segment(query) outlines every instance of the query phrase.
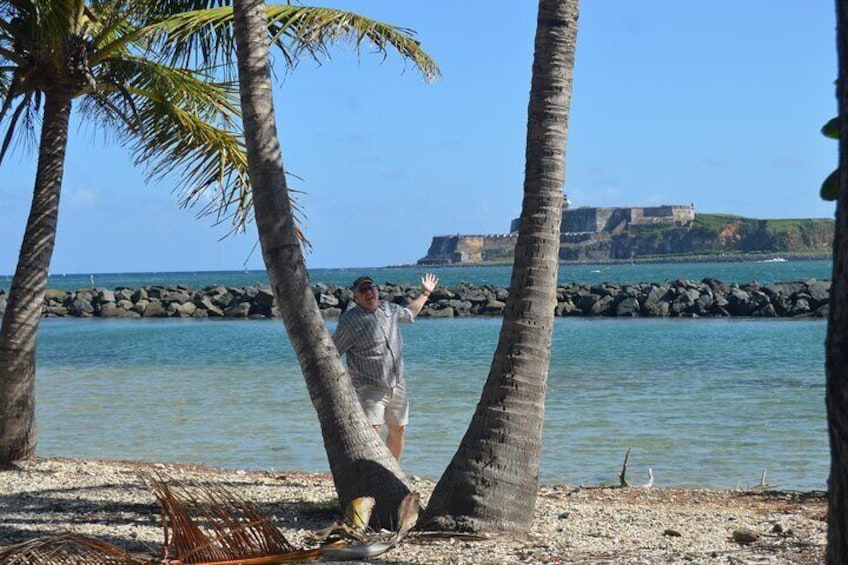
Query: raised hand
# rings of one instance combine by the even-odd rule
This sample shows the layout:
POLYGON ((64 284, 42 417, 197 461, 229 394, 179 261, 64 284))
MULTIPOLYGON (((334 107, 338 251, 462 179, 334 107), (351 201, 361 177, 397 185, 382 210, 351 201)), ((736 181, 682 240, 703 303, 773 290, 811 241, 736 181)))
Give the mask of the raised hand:
POLYGON ((438 277, 433 273, 426 273, 421 280, 421 284, 425 291, 432 292, 436 287, 438 283, 438 277))

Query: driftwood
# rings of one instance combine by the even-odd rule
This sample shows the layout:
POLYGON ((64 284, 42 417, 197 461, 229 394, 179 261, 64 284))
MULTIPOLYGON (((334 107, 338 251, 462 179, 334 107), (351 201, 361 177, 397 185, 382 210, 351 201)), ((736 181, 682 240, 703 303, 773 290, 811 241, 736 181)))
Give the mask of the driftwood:
MULTIPOLYGON (((630 487, 633 486, 629 484, 626 479, 627 464, 630 456, 631 448, 628 447, 623 462, 621 471, 619 475, 619 487, 630 487)), ((648 471, 649 480, 644 484, 640 486, 643 488, 651 488, 654 482, 654 478, 651 467, 648 471)))

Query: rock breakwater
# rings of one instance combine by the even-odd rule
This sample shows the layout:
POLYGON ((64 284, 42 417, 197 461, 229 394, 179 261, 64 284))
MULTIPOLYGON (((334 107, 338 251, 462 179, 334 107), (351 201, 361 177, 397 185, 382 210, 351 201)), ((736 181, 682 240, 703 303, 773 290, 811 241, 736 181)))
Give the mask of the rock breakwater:
MULTIPOLYGON (((791 317, 827 317, 831 283, 827 280, 788 281, 761 285, 755 282, 745 284, 725 283, 712 277, 701 281, 679 280, 656 283, 618 284, 607 283, 590 285, 573 283, 557 288, 556 316, 595 317, 756 317, 768 318, 791 317)), ((269 286, 232 287, 217 285, 196 289, 182 285, 133 287, 121 287, 114 289, 48 290, 44 296, 43 317, 158 318, 204 318, 259 319, 280 317, 269 286)), ((420 315, 426 317, 500 316, 503 312, 508 294, 507 288, 488 285, 477 286, 463 283, 457 286, 437 288, 420 315)), ((353 301, 352 291, 346 287, 316 283, 311 287, 324 318, 337 318, 353 301)), ((380 289, 381 299, 401 304, 416 297, 420 288, 386 282, 380 289)), ((4 312, 8 299, 7 292, 0 290, 0 313, 4 312)))

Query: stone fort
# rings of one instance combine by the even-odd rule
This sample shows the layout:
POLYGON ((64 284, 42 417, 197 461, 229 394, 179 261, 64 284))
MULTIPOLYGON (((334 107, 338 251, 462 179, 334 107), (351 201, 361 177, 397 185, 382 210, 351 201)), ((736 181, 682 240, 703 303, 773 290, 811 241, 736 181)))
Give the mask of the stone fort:
MULTIPOLYGON (((567 208, 562 211, 561 243, 590 244, 597 241, 608 240, 611 236, 623 233, 633 226, 689 227, 695 219, 694 205, 664 205, 652 207, 603 208, 591 207, 567 208)), ((511 221, 510 233, 479 235, 450 235, 434 236, 426 256, 417 262, 423 265, 481 263, 511 259, 518 235, 519 218, 511 221)))

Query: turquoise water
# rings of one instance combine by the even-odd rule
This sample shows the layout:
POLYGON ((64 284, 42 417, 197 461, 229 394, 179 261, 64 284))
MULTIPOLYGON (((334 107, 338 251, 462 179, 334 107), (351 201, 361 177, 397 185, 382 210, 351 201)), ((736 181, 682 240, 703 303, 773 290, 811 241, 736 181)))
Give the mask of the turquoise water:
MULTIPOLYGON (((547 400, 541 473, 543 482, 579 484, 616 483, 626 449, 632 448, 627 475, 633 484, 646 480, 649 467, 658 486, 732 487, 757 485, 764 470, 769 483, 781 489, 825 489, 829 462, 824 403, 823 343, 827 324, 819 320, 768 320, 557 319, 555 329, 547 400)), ((38 355, 37 410, 40 432, 39 455, 87 458, 111 458, 200 463, 228 467, 320 471, 328 470, 317 420, 280 320, 248 321, 49 319, 41 323, 38 355)), ((407 356, 407 376, 413 404, 403 467, 408 473, 437 478, 448 462, 468 424, 487 374, 501 323, 496 319, 421 320, 404 328, 407 356)))
MULTIPOLYGON (((658 282, 677 279, 701 280, 706 277, 714 277, 726 282, 746 283, 756 281, 762 284, 781 281, 831 278, 832 263, 828 260, 808 260, 804 261, 776 261, 720 262, 646 264, 562 265, 559 271, 559 281, 564 284, 572 282, 592 284, 606 282, 617 283, 658 282)), ((265 271, 207 271, 166 273, 50 274, 48 287, 58 289, 75 289, 92 287, 92 278, 95 285, 112 289, 118 286, 136 287, 150 285, 184 284, 198 289, 214 283, 238 287, 259 284, 269 284, 265 271)), ((417 283, 425 271, 432 270, 438 273, 442 285, 453 286, 462 282, 508 286, 511 267, 497 266, 493 267, 395 267, 352 269, 315 269, 310 271, 311 280, 315 282, 348 285, 360 274, 369 274, 379 283, 417 283)), ((9 289, 11 275, 0 276, 0 289, 9 289)))

